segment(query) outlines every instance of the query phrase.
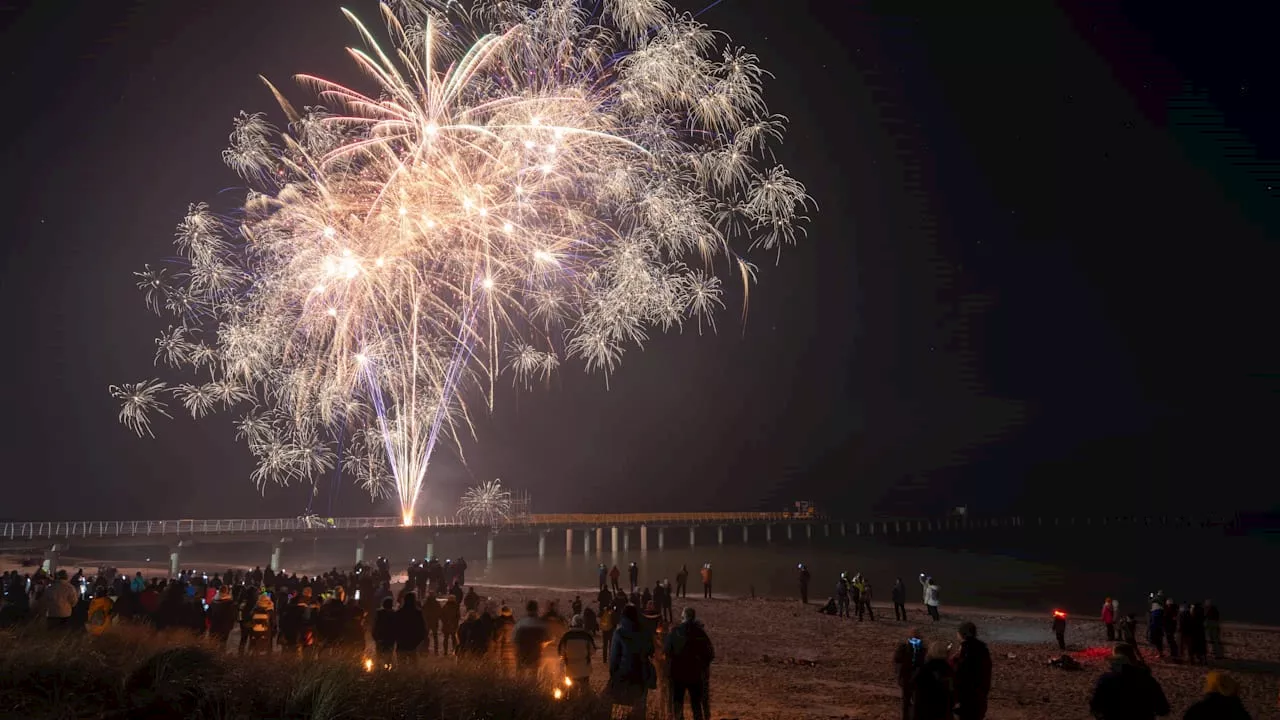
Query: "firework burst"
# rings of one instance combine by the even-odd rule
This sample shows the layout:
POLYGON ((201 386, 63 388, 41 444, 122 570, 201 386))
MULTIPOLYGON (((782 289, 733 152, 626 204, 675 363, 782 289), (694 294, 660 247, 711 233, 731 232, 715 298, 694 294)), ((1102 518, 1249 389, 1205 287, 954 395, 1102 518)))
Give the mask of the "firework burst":
POLYGON ((148 308, 176 319, 156 343, 156 363, 191 370, 197 380, 171 384, 155 381, 112 387, 124 424, 143 435, 168 394, 195 418, 222 408, 249 408, 236 427, 259 463, 252 477, 258 484, 308 481, 339 465, 372 493, 398 495, 406 524, 411 522, 434 448, 470 431, 471 399, 491 407, 495 383, 504 371, 519 385, 544 380, 567 360, 606 374, 654 331, 714 328, 713 314, 722 307, 720 273, 727 267, 749 284, 754 269, 735 248, 776 249, 801 233, 810 201, 802 185, 771 159, 785 122, 760 99, 763 72, 755 57, 661 0, 539 1, 479 0, 466 9, 455 1, 404 0, 381 8, 391 43, 380 43, 364 24, 348 14, 368 49, 348 51, 373 82, 368 94, 306 74, 298 78, 323 104, 298 109, 269 84, 289 123, 278 130, 261 113, 238 116, 223 160, 251 186, 242 206, 222 213, 194 204, 175 234, 181 262, 136 273, 148 308))
POLYGON ((496 479, 468 489, 461 498, 457 514, 460 519, 467 523, 477 525, 485 525, 496 528, 509 519, 512 508, 511 493, 502 488, 500 480, 496 479))

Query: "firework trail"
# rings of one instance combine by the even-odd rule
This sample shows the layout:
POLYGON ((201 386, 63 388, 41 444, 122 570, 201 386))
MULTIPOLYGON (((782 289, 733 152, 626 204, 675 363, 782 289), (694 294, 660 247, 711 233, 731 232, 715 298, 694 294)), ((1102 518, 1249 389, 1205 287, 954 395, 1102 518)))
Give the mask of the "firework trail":
POLYGON ((251 186, 242 205, 217 214, 206 204, 193 205, 175 234, 181 260, 135 274, 149 309, 175 318, 156 343, 156 362, 196 373, 184 383, 149 381, 112 387, 123 424, 150 435, 150 416, 166 413, 166 395, 197 418, 219 408, 248 407, 236 429, 257 460, 255 483, 311 481, 337 464, 335 443, 346 441, 341 469, 374 495, 398 495, 405 522, 410 524, 438 441, 456 442, 471 429, 469 398, 491 403, 501 373, 524 385, 546 379, 566 359, 607 374, 654 330, 711 329, 723 300, 719 272, 728 267, 748 285, 754 270, 735 248, 775 250, 801 234, 810 201, 802 184, 773 162, 771 147, 782 139, 784 119, 769 113, 760 95, 763 72, 755 57, 661 0, 574 0, 445 2, 402 0, 382 7, 389 45, 348 13, 367 49, 348 51, 375 90, 369 94, 306 74, 298 79, 321 103, 298 109, 268 83, 289 123, 279 131, 260 113, 236 117, 224 161, 251 186))

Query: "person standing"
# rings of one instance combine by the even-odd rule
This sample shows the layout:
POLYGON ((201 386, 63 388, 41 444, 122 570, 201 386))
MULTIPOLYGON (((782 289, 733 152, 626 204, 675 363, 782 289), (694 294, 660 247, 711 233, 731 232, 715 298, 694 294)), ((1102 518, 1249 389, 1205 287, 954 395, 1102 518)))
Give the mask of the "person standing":
POLYGON ((895 582, 891 591, 892 601, 894 606, 895 620, 907 621, 907 613, 905 608, 906 596, 905 586, 901 578, 896 578, 895 582))
POLYGON ((605 565, 602 562, 598 567, 598 578, 599 590, 604 591, 608 589, 608 571, 605 565))
POLYGON ((923 600, 927 613, 933 622, 940 622, 939 605, 939 586, 935 583, 933 578, 922 573, 919 578, 922 588, 923 600))
POLYGON ((214 602, 209 608, 209 635, 218 645, 219 649, 224 649, 231 631, 235 627, 237 619, 237 609, 233 601, 230 588, 224 585, 220 590, 214 602))
POLYGON ((687 585, 689 574, 687 565, 683 565, 677 574, 676 581, 676 597, 681 598, 687 598, 687 585))
POLYGON ((857 610, 858 619, 861 623, 865 611, 869 620, 875 622, 874 614, 871 603, 872 601, 872 589, 870 584, 865 579, 860 573, 857 577, 859 604, 857 610))
POLYGON ((1061 610, 1055 610, 1053 613, 1052 628, 1060 650, 1066 651, 1065 634, 1067 623, 1066 613, 1061 610))
POLYGON ((1204 607, 1204 627, 1208 643, 1215 659, 1223 659, 1224 655, 1221 637, 1221 625, 1219 608, 1210 600, 1205 600, 1204 607))
POLYGON ((837 582, 836 590, 837 612, 838 616, 842 618, 846 618, 850 617, 850 593, 848 579, 843 572, 837 582))
POLYGON ((418 651, 426 636, 426 628, 421 608, 417 604, 415 592, 410 592, 405 594, 401 607, 397 612, 395 618, 395 638, 397 661, 401 664, 412 664, 416 662, 418 651))
POLYGON ((1151 718, 1167 716, 1170 712, 1169 704, 1163 690, 1147 668, 1139 662, 1131 646, 1122 643, 1113 648, 1112 669, 1100 677, 1095 686, 1089 707, 1091 713, 1099 720, 1129 720, 1135 718, 1151 718))
POLYGON ((629 706, 631 720, 644 720, 647 716, 647 692, 656 687, 656 675, 652 662, 654 648, 651 636, 641 629, 638 612, 634 605, 629 605, 624 608, 619 626, 612 639, 609 662, 610 674, 609 691, 615 705, 629 706))
POLYGON ((612 592, 616 595, 621 592, 620 581, 621 574, 617 565, 614 565, 610 571, 609 576, 612 592))
POLYGON ((603 661, 608 664, 609 658, 609 652, 613 635, 617 626, 617 613, 611 605, 602 605, 599 617, 599 624, 602 635, 602 645, 603 661))
POLYGON ((811 574, 807 567, 803 564, 799 564, 798 569, 798 577, 800 596, 803 604, 808 605, 809 591, 809 587, 811 579, 811 574))
POLYGON ((989 649, 985 643, 978 639, 976 625, 971 622, 963 622, 959 627, 957 635, 961 642, 958 650, 952 660, 955 671, 955 683, 956 717, 960 720, 983 720, 986 715, 992 682, 993 664, 989 649))
POLYGON ((461 618, 461 609, 456 596, 450 593, 440 611, 440 623, 442 639, 442 654, 448 656, 451 651, 456 653, 458 641, 457 633, 461 618))
POLYGON ((694 608, 685 608, 681 622, 668 633, 664 645, 671 701, 671 712, 675 720, 683 720, 684 698, 688 695, 694 720, 708 720, 706 699, 710 665, 714 660, 714 651, 712 643, 702 624, 697 620, 694 608))
POLYGON ((379 662, 384 668, 389 667, 393 661, 397 633, 396 622, 396 612, 394 608, 394 600, 391 596, 382 599, 381 608, 376 612, 372 633, 372 637, 379 662))
POLYGON ((912 720, 951 720, 957 699, 957 681, 953 670, 947 659, 948 647, 944 641, 935 641, 929 645, 927 658, 924 664, 916 670, 911 681, 912 695, 912 720))
POLYGON ((701 570, 701 576, 704 592, 704 599, 712 599, 712 568, 710 563, 706 563, 701 570))
POLYGON ((425 639, 426 645, 424 652, 440 655, 440 632, 442 611, 434 589, 429 588, 423 604, 423 611, 424 627, 427 634, 425 639))
POLYGON ((898 684, 902 694, 902 714, 903 720, 911 720, 912 680, 917 670, 925 663, 927 652, 922 639, 922 635, 919 629, 913 629, 908 636, 907 641, 898 646, 894 653, 893 660, 898 684))
POLYGON ((538 672, 544 646, 548 640, 548 632, 545 623, 539 618, 537 601, 529 601, 526 606, 526 616, 517 621, 513 630, 512 639, 516 654, 516 666, 518 672, 534 675, 538 672))
POLYGON ((1114 642, 1115 638, 1115 609, 1110 598, 1106 598, 1101 611, 1101 619, 1105 627, 1107 642, 1114 642))
POLYGON ((639 572, 637 563, 633 561, 630 564, 628 570, 628 575, 630 587, 630 592, 635 593, 639 585, 638 580, 639 572))

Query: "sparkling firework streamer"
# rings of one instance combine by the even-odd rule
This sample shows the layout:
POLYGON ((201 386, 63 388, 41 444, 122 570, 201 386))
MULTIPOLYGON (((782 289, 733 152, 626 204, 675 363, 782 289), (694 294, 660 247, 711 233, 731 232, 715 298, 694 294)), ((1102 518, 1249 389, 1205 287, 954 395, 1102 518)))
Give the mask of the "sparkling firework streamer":
POLYGON ((468 489, 461 498, 457 514, 460 519, 469 524, 496 527, 501 526, 510 516, 512 508, 511 493, 502 488, 500 480, 495 479, 468 489))
POLYGON ((150 415, 167 413, 161 394, 168 394, 196 419, 222 408, 249 407, 236 428, 258 462, 251 478, 259 484, 309 481, 334 468, 343 441, 341 469, 374 495, 397 495, 406 525, 411 523, 433 451, 442 440, 454 446, 471 428, 469 397, 492 407, 496 379, 505 371, 518 386, 544 381, 567 359, 607 375, 655 330, 710 329, 723 302, 718 271, 727 266, 748 286, 755 270, 734 248, 776 250, 801 234, 811 202, 803 186, 771 158, 785 125, 761 100, 762 71, 756 57, 661 0, 479 0, 466 8, 455 0, 404 0, 381 7, 391 44, 384 43, 348 12, 367 49, 348 51, 375 87, 369 94, 310 75, 298 78, 323 104, 298 109, 268 83, 289 123, 279 130, 262 114, 240 113, 222 157, 250 186, 243 205, 218 214, 206 204, 193 204, 174 237, 181 261, 135 273, 149 310, 176 318, 156 343, 156 364, 192 370, 195 378, 176 384, 153 381, 112 387, 124 425, 150 435, 150 415))

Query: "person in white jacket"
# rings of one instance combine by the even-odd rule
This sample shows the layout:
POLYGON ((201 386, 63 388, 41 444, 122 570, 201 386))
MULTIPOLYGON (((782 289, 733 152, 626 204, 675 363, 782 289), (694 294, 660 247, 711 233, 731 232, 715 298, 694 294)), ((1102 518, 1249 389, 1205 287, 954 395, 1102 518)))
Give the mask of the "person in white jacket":
POLYGON ((59 570, 56 575, 56 580, 46 591, 42 599, 45 606, 48 626, 52 629, 70 628, 70 618, 76 605, 80 599, 80 594, 67 579, 67 574, 65 570, 59 570))
POLYGON ((919 578, 923 592, 923 600, 927 612, 934 622, 938 622, 940 619, 938 603, 939 587, 931 576, 927 576, 922 573, 919 578))

